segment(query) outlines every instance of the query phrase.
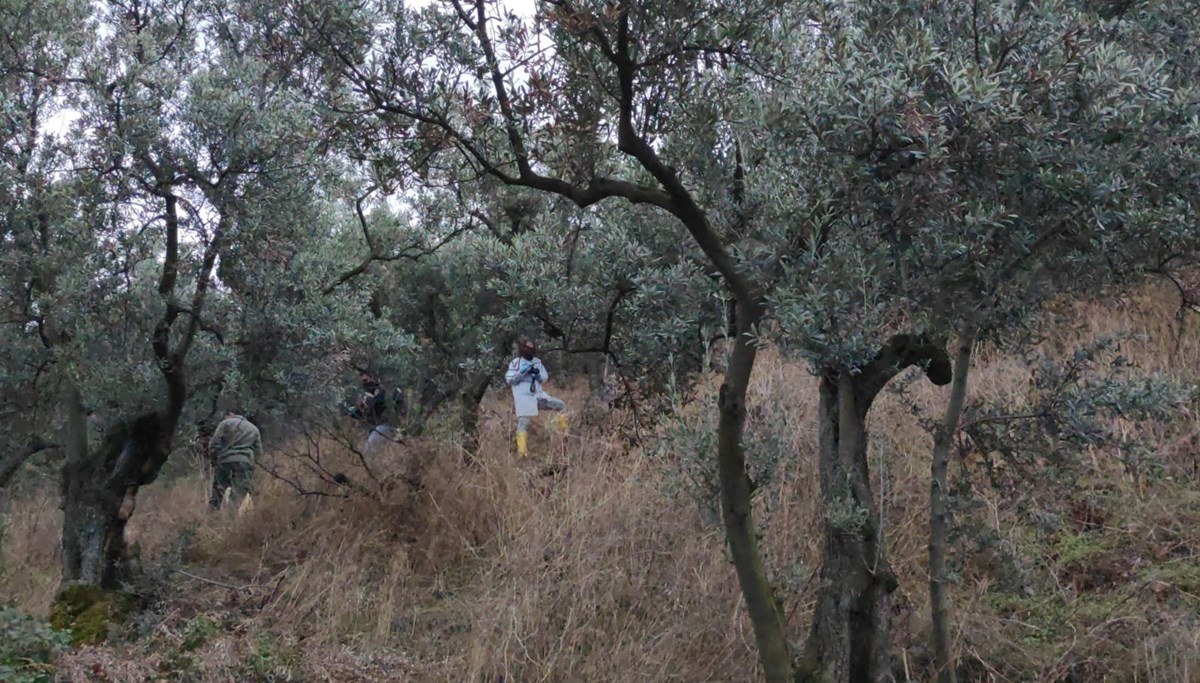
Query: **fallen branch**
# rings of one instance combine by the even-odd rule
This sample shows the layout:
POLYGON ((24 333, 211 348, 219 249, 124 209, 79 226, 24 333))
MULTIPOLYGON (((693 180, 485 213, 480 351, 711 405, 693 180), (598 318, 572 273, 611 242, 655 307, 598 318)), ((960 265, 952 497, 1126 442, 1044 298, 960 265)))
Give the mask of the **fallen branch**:
POLYGON ((181 569, 175 568, 173 571, 191 579, 212 585, 233 590, 247 590, 253 586, 249 585, 238 586, 202 577, 188 572, 181 569))

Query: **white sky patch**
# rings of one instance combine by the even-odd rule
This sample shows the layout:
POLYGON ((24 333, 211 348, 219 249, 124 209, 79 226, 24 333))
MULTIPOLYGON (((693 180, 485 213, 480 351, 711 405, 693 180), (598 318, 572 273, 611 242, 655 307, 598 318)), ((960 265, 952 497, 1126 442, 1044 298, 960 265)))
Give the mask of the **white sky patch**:
POLYGON ((60 135, 66 132, 82 115, 80 111, 68 108, 64 108, 57 111, 45 120, 43 124, 46 132, 56 135, 60 135))
MULTIPOLYGON (((200 235, 209 232, 216 219, 215 211, 201 199, 181 210, 183 222, 180 239, 183 244, 193 245, 201 243, 207 238, 200 235)), ((70 108, 59 108, 42 123, 42 134, 53 138, 62 139, 72 134, 74 127, 82 117, 82 111, 70 108)), ((411 222, 420 221, 419 213, 416 209, 417 202, 412 202, 405 191, 385 196, 378 196, 377 200, 393 212, 404 216, 411 222)), ((537 11, 538 0, 500 0, 499 5, 504 10, 511 11, 519 20, 532 22, 537 11)), ((528 75, 524 68, 513 68, 502 55, 501 60, 508 69, 508 78, 512 86, 520 87, 526 83, 528 75)), ((116 29, 100 20, 93 28, 101 39, 111 38, 116 29)), ((444 0, 407 0, 408 8, 419 9, 444 0)), ((542 41, 546 39, 539 31, 534 38, 536 51, 544 48, 542 41)), ((207 51, 203 33, 199 38, 198 50, 202 55, 207 51)), ((437 232, 445 226, 427 226, 431 232, 437 232)), ((179 95, 184 96, 186 90, 179 95)))
MULTIPOLYGON (((501 0, 500 5, 511 10, 520 17, 528 19, 533 17, 535 13, 537 0, 501 0)), ((431 5, 435 0, 409 0, 405 3, 410 7, 419 9, 431 5)))

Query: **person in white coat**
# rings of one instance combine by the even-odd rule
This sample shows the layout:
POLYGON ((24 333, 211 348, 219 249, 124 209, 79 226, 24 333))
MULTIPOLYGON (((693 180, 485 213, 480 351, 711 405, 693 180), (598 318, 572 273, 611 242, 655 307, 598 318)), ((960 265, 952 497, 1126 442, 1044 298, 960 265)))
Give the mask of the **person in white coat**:
POLYGON ((519 346, 519 355, 510 362, 505 377, 506 381, 512 390, 517 421, 517 429, 516 440, 518 455, 525 458, 528 454, 527 443, 527 430, 530 418, 537 416, 542 409, 558 412, 557 422, 560 429, 565 433, 567 429, 567 420, 564 413, 566 406, 564 402, 549 395, 544 389, 544 384, 548 379, 548 374, 542 360, 536 356, 536 346, 532 341, 524 340, 519 346))

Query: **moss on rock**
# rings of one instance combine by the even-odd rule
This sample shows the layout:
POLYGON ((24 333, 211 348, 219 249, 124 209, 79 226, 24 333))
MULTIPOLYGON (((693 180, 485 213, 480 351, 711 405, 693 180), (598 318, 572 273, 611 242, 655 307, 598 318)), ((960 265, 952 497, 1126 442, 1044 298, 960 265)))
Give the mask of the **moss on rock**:
POLYGON ((56 597, 51 607, 50 622, 53 627, 71 632, 71 642, 73 646, 101 644, 107 640, 110 627, 123 625, 141 606, 141 600, 135 595, 121 591, 107 591, 94 586, 78 584, 64 587, 56 597))

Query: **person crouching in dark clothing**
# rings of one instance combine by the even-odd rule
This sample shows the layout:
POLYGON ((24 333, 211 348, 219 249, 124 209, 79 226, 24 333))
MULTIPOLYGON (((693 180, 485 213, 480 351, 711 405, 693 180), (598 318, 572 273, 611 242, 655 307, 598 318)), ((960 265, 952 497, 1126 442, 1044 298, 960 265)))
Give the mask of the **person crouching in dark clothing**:
POLYGON ((371 453, 391 440, 391 427, 388 422, 388 399, 386 391, 378 381, 371 375, 365 372, 359 376, 363 391, 357 406, 358 416, 369 426, 369 432, 366 444, 366 452, 371 453))

